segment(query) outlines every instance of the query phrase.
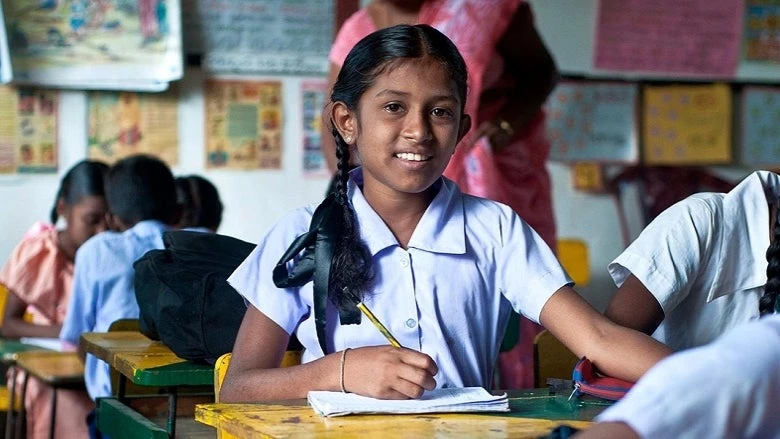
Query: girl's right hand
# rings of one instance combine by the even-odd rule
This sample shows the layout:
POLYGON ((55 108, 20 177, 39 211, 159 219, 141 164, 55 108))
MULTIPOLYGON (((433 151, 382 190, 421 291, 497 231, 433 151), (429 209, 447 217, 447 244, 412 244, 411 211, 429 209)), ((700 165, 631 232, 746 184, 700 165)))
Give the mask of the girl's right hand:
POLYGON ((381 399, 407 399, 420 397, 425 390, 434 390, 436 383, 433 377, 438 373, 438 367, 431 357, 423 353, 405 348, 397 348, 390 346, 374 346, 352 349, 346 353, 344 365, 344 388, 349 392, 381 399))

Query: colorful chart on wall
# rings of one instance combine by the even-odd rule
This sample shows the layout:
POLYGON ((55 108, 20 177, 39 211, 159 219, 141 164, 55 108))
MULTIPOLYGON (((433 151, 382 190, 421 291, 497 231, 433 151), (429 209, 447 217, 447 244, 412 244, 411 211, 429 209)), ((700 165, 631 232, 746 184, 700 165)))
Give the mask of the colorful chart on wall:
POLYGON ((181 15, 178 0, 4 0, 3 4, 8 32, 15 81, 53 86, 85 89, 166 90, 169 81, 180 79, 183 73, 181 45, 181 15))
POLYGON ((302 82, 302 119, 303 125, 302 130, 303 140, 302 159, 304 176, 317 177, 330 175, 321 147, 321 135, 322 113, 325 103, 325 98, 327 90, 327 84, 325 80, 310 80, 302 82))
POLYGON ((763 61, 780 62, 780 3, 776 0, 746 0, 745 22, 743 36, 743 59, 750 61, 763 61))
POLYGON ((206 167, 210 169, 220 168, 237 169, 281 169, 282 143, 282 96, 281 81, 245 81, 210 79, 205 83, 206 117, 206 167))
POLYGON ((34 173, 57 172, 57 119, 58 93, 53 91, 1 86, 0 94, 0 173, 34 173))
POLYGON ((569 162, 591 161, 596 162, 634 163, 638 160, 638 149, 636 121, 637 86, 633 84, 611 83, 604 82, 596 83, 570 81, 559 84, 548 100, 547 130, 551 143, 550 158, 554 160, 569 162))
POLYGON ((298 74, 307 75, 328 73, 328 56, 334 35, 334 2, 318 0, 240 0, 224 1, 202 0, 182 0, 185 52, 202 55, 202 66, 207 71, 221 73, 249 73, 298 74))
POLYGON ((735 75, 739 57, 742 26, 743 0, 600 0, 597 15, 594 57, 594 67, 603 70, 684 74, 695 76, 730 78, 735 75))
POLYGON ((643 126, 643 159, 647 165, 700 165, 727 164, 732 160, 731 149, 732 119, 731 100, 731 89, 725 84, 707 85, 665 86, 645 86, 644 91, 643 126))
POLYGON ((740 159, 741 163, 756 167, 775 167, 780 165, 780 88, 758 87, 745 87, 742 94, 741 131, 741 144, 740 159))
POLYGON ((170 166, 178 165, 178 100, 174 91, 159 94, 128 92, 92 92, 88 94, 88 145, 90 158, 103 161, 109 164, 134 154, 149 154, 158 157, 170 166))

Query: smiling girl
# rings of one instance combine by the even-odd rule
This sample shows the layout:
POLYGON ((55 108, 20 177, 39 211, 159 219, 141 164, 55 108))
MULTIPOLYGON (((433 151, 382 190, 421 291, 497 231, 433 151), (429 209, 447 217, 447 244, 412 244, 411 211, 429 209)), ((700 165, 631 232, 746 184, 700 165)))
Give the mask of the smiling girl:
POLYGON ((586 355, 608 374, 634 380, 669 351, 646 335, 614 325, 586 303, 571 287, 571 281, 545 242, 507 205, 462 193, 453 182, 442 176, 459 140, 471 129, 471 117, 465 113, 467 75, 465 62, 451 40, 428 25, 400 25, 377 31, 360 41, 348 55, 332 91, 330 113, 339 162, 335 192, 319 205, 292 211, 272 229, 228 280, 249 303, 220 396, 222 402, 251 401, 305 397, 309 390, 333 390, 391 399, 414 398, 435 387, 489 386, 502 338, 512 309, 543 323, 578 355, 586 355), (279 369, 290 335, 295 333, 304 347, 302 365, 279 369), (357 310, 354 296, 368 306, 403 347, 396 348, 357 310), (355 148, 363 166, 349 172, 349 148, 355 148))

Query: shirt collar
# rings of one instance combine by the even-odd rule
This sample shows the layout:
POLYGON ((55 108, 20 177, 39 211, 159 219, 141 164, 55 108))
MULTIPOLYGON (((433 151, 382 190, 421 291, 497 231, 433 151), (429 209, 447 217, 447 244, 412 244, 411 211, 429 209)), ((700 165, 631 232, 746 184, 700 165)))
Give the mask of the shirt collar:
POLYGON ((158 220, 145 220, 137 223, 131 228, 126 231, 135 235, 140 236, 157 235, 169 229, 167 225, 158 220))
POLYGON ((731 293, 763 286, 767 282, 766 271, 768 263, 765 256, 769 243, 769 216, 768 203, 774 203, 780 196, 780 176, 767 171, 755 171, 723 197, 722 237, 718 272, 707 297, 708 302, 731 293), (739 266, 752 267, 752 269, 741 271, 739 275, 735 275, 736 271, 722 268, 739 266))
MULTIPOLYGON (((456 184, 443 176, 436 184, 441 187, 428 207, 417 225, 407 247, 438 253, 461 254, 465 253, 465 233, 462 195, 456 184)), ((382 219, 368 203, 364 197, 360 188, 363 182, 362 169, 357 168, 350 172, 350 179, 348 185, 348 194, 359 222, 360 232, 372 255, 376 254, 386 248, 398 245, 398 241, 382 219)))

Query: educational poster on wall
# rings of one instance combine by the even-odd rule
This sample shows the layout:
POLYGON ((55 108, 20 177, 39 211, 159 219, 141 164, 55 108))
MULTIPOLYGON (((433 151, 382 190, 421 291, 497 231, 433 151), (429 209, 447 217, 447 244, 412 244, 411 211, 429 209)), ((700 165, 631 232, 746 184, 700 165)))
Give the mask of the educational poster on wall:
POLYGON ((88 97, 88 158, 103 161, 110 164, 133 154, 148 154, 156 156, 172 167, 178 164, 179 149, 178 132, 178 100, 175 92, 171 91, 163 93, 112 92, 89 92, 88 97))
POLYGON ((780 0, 746 0, 745 22, 743 36, 744 41, 743 58, 749 61, 761 61, 780 62, 780 0))
POLYGON ((597 162, 634 163, 638 160, 637 132, 636 123, 637 86, 633 84, 604 83, 564 82, 558 85, 548 100, 547 123, 547 130, 551 143, 550 159, 567 162, 579 162, 584 161, 597 162))
POLYGON ((731 161, 731 137, 732 129, 731 92, 729 86, 725 84, 707 85, 667 86, 648 86, 644 88, 643 131, 643 158, 646 165, 702 165, 725 164, 731 161))
POLYGON ((758 167, 768 166, 773 167, 780 165, 780 108, 780 88, 758 87, 744 87, 742 97, 741 149, 740 160, 742 164, 758 167))
POLYGON ((603 70, 640 72, 655 74, 685 74, 695 77, 731 78, 735 75, 739 57, 744 0, 600 0, 598 5, 594 57, 594 67, 603 70))
POLYGON ((181 24, 179 0, 3 0, 15 81, 59 87, 86 89, 163 90, 167 88, 168 82, 182 78, 181 24))
POLYGON ((304 177, 322 177, 330 175, 321 147, 321 140, 322 113, 325 103, 325 96, 327 92, 327 84, 325 80, 310 80, 302 82, 302 103, 303 141, 302 160, 304 177))
POLYGON ((280 81, 241 81, 210 79, 205 82, 206 116, 206 168, 213 169, 223 168, 230 169, 280 169, 282 150, 282 86, 280 81))
POLYGON ((0 91, 0 173, 52 173, 57 171, 57 118, 58 96, 56 91, 1 86, 0 91))
POLYGON ((205 70, 217 73, 242 73, 324 75, 328 69, 328 56, 334 33, 334 2, 318 0, 182 0, 185 52, 191 54, 202 54, 201 64, 205 70))

